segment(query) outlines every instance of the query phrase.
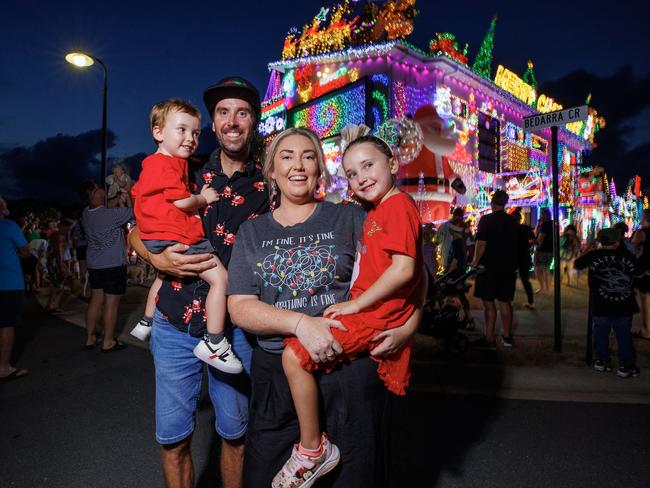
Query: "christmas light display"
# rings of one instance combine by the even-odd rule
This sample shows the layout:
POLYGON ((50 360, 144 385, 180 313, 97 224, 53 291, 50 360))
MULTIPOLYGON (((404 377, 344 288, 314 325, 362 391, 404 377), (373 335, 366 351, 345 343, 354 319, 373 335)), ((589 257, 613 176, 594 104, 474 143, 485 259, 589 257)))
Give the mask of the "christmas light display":
POLYGON ((280 132, 286 128, 286 113, 283 96, 279 95, 268 99, 263 102, 260 117, 260 121, 258 125, 258 131, 267 143, 272 138, 271 136, 280 132))
POLYGON ((541 113, 547 113, 553 111, 561 110, 563 106, 555 102, 554 99, 544 94, 537 96, 537 82, 534 75, 532 62, 529 60, 528 69, 524 74, 523 79, 513 72, 501 65, 498 66, 494 81, 495 84, 525 103, 536 108, 541 113))
POLYGON ((523 81, 529 85, 536 90, 538 89, 536 78, 534 74, 534 65, 532 60, 528 60, 527 69, 524 73, 523 77, 523 81))
MULTIPOLYGON (((282 125, 311 127, 323 140, 327 167, 334 180, 326 198, 344 199, 349 189, 340 164, 339 131, 348 123, 365 123, 391 142, 400 163, 399 185, 416 199, 424 222, 438 222, 452 205, 463 205, 475 219, 488 210, 490 195, 498 188, 509 190, 513 204, 536 209, 551 202, 551 158, 560 156, 561 219, 581 223, 596 216, 615 221, 615 211, 630 214, 624 203, 628 198, 613 191, 608 180, 600 196, 597 191, 592 197, 581 194, 578 175, 583 153, 592 150, 595 135, 606 123, 591 106, 588 120, 559 128, 557 155, 549 150, 550 129, 528 134, 522 127, 523 116, 557 110, 563 107, 547 94, 538 94, 534 65, 530 60, 522 76, 495 62, 496 70, 492 70, 496 16, 493 20, 470 68, 467 64, 468 45, 460 46, 452 33, 437 33, 425 52, 402 39, 412 31, 416 10, 414 0, 389 0, 380 2, 360 0, 321 8, 302 29, 291 29, 285 40, 281 61, 269 63, 270 74, 259 130, 270 138, 282 125), (421 121, 415 113, 430 106, 431 114, 424 125, 425 144, 411 118, 421 121), (451 188, 450 182, 458 176, 469 190, 462 195, 451 188), (431 143, 431 134, 438 134, 439 141, 431 143)), ((640 206, 647 202, 646 198, 637 197, 640 206)), ((599 224, 585 224, 591 231, 599 224)))
POLYGON ((467 43, 462 51, 460 49, 454 35, 450 33, 436 33, 436 38, 430 41, 429 48, 431 55, 445 55, 457 61, 466 66, 468 63, 467 53, 468 49, 468 45, 467 43))
POLYGON ((460 118, 466 119, 468 116, 468 103, 464 100, 454 95, 451 95, 451 99, 453 115, 460 118))
POLYGON ((285 129, 286 125, 284 116, 276 115, 272 115, 260 121, 258 126, 258 130, 262 136, 267 137, 273 134, 281 131, 285 129))
POLYGON ((558 146, 559 169, 560 173, 559 192, 559 200, 561 205, 568 206, 573 206, 574 202, 575 192, 573 187, 575 179, 575 175, 577 168, 576 154, 569 149, 564 143, 559 143, 558 146))
POLYGON ((282 60, 289 60, 299 57, 314 56, 320 54, 340 51, 348 47, 378 42, 385 38, 390 41, 407 37, 413 30, 413 21, 418 12, 415 6, 415 0, 389 0, 380 6, 374 3, 365 4, 363 14, 355 16, 348 0, 331 8, 322 7, 309 24, 305 24, 300 32, 294 28, 290 30, 285 39, 282 52, 282 60))
POLYGON ((280 73, 272 70, 268 85, 265 93, 264 100, 273 99, 282 95, 282 79, 280 73))
POLYGON ((401 118, 406 116, 407 105, 406 98, 405 85, 400 82, 396 82, 393 87, 394 99, 394 105, 395 107, 394 114, 397 118, 401 118))
POLYGON ((494 32, 497 19, 495 15, 492 20, 488 31, 481 44, 479 52, 472 67, 472 70, 481 76, 487 79, 491 79, 493 51, 494 43, 494 32))
POLYGON ((389 119, 377 129, 375 135, 383 140, 388 144, 397 160, 402 165, 407 164, 414 160, 419 154, 422 149, 422 130, 416 122, 408 118, 401 118, 399 119, 389 119))
POLYGON ((390 108, 388 96, 389 84, 390 81, 387 75, 383 74, 376 74, 371 77, 370 81, 373 88, 371 92, 372 109, 372 126, 376 128, 386 121, 389 117, 390 108))
POLYGON ((513 72, 509 70, 502 65, 499 65, 495 76, 494 83, 529 105, 533 105, 536 100, 536 92, 534 88, 523 80, 513 72))
POLYGON ((518 172, 527 171, 530 166, 530 161, 529 150, 527 147, 507 141, 504 143, 505 149, 505 156, 502 160, 501 169, 505 172, 518 172))
POLYGON ((444 119, 447 119, 451 117, 453 113, 453 110, 451 98, 451 92, 450 88, 445 85, 439 85, 436 89, 433 103, 437 110, 438 115, 444 119))
POLYGON ((531 202, 536 202, 543 193, 543 181, 539 172, 537 171, 528 171, 523 178, 516 176, 511 176, 506 183, 506 189, 512 202, 512 204, 521 205, 526 201, 531 202))
POLYGON ((275 115, 285 110, 284 97, 280 96, 268 99, 263 102, 261 112, 261 118, 262 120, 270 116, 275 115))
POLYGON ((320 138, 330 137, 338 134, 346 124, 360 124, 365 122, 366 95, 365 84, 361 83, 333 95, 324 97, 294 111, 290 112, 288 118, 290 127, 308 127, 315 131, 320 138))
POLYGON ((331 184, 326 190, 326 199, 329 201, 338 202, 346 198, 349 190, 347 178, 345 176, 342 166, 342 154, 340 141, 340 137, 336 137, 323 141, 322 145, 327 169, 331 176, 331 184))

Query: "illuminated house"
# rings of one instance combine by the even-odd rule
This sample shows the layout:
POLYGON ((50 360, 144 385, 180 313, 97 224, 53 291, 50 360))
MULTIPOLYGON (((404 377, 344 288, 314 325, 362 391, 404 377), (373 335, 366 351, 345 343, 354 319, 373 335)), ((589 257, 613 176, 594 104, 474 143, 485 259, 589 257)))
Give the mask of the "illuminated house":
MULTIPOLYGON (((492 23, 473 66, 467 64, 467 47, 460 49, 453 35, 447 33, 437 34, 426 53, 400 39, 412 31, 415 1, 398 1, 379 6, 374 2, 366 5, 361 13, 353 12, 347 2, 332 9, 322 9, 310 24, 290 33, 285 41, 282 60, 268 64, 270 79, 262 110, 261 133, 269 138, 286 127, 310 127, 320 136, 334 181, 329 198, 344 194, 347 186, 340 164, 339 134, 344 125, 364 123, 375 129, 389 119, 412 117, 423 127, 425 146, 417 158, 400 168, 398 185, 411 194, 420 208, 423 222, 436 222, 448 217, 451 204, 464 205, 477 215, 489 206, 489 193, 497 188, 508 189, 513 205, 538 207, 547 204, 550 192, 550 128, 531 135, 522 130, 522 118, 535 113, 556 110, 561 107, 545 94, 537 94, 531 62, 523 78, 500 65, 491 77, 491 37, 496 19, 492 23), (459 176, 469 191, 463 196, 451 188, 451 182, 459 176)), ((589 120, 559 129, 558 151, 561 157, 560 200, 565 207, 574 205, 583 151, 591 150, 594 133, 605 123, 591 108, 589 120)))

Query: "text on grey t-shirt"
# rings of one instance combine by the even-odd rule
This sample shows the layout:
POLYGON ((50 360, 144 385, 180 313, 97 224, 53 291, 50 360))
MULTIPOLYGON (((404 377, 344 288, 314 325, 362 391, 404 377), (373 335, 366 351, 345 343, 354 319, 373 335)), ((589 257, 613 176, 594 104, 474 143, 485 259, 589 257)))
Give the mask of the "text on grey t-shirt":
MULTIPOLYGON (((284 228, 269 213, 243 224, 239 229, 228 271, 228 295, 257 295, 262 302, 281 308, 303 313, 310 316, 321 316, 326 307, 347 299, 357 246, 366 212, 354 204, 336 204, 324 202, 318 204, 313 214, 305 222, 284 228)), ((283 350, 282 336, 258 336, 258 342, 265 351, 277 353, 283 350)))

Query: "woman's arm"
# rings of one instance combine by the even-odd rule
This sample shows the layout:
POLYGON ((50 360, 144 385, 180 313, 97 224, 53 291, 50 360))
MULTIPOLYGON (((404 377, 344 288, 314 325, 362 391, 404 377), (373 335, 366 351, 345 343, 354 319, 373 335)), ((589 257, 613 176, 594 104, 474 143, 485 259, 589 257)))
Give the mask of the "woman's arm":
POLYGON ((330 328, 335 327, 343 330, 347 330, 338 320, 322 317, 310 317, 301 313, 277 308, 263 302, 255 295, 230 295, 228 299, 228 309, 232 322, 251 333, 259 335, 279 335, 290 336, 295 335, 308 352, 314 362, 325 362, 331 359, 333 354, 338 354, 343 351, 340 345, 331 334, 330 328))
POLYGON ((202 272, 214 267, 216 265, 212 257, 214 255, 207 253, 203 254, 187 255, 183 253, 190 247, 179 243, 169 247, 159 254, 154 254, 148 251, 141 239, 139 229, 135 228, 129 233, 128 240, 130 245, 136 252, 139 256, 148 262, 161 272, 183 277, 197 276, 202 272))

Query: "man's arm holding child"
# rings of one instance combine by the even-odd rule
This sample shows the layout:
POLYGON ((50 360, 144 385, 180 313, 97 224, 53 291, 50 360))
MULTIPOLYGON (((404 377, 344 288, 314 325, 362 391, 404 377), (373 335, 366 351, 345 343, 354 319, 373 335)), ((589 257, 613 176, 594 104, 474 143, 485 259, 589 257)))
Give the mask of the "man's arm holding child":
POLYGON ((213 259, 213 255, 209 253, 188 255, 183 253, 190 247, 184 244, 178 243, 168 247, 162 252, 158 254, 150 253, 142 242, 139 230, 136 226, 128 235, 128 240, 130 245, 140 257, 148 262, 158 270, 173 275, 183 277, 197 276, 201 273, 216 266, 213 259))
POLYGON ((391 296, 412 280, 416 274, 421 270, 416 270, 416 261, 413 257, 402 254, 392 254, 392 263, 372 285, 356 299, 332 305, 325 310, 324 315, 329 317, 334 318, 340 315, 347 315, 357 313, 369 307, 378 302, 391 296))
POLYGON ((219 200, 219 195, 214 188, 207 184, 204 184, 199 194, 192 194, 185 198, 173 202, 176 207, 187 212, 191 212, 219 200))

